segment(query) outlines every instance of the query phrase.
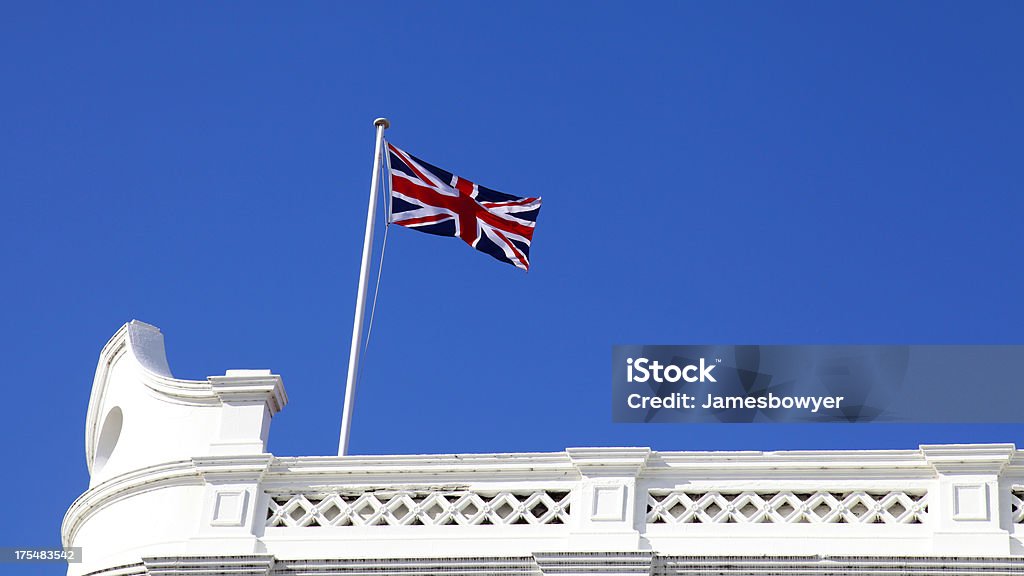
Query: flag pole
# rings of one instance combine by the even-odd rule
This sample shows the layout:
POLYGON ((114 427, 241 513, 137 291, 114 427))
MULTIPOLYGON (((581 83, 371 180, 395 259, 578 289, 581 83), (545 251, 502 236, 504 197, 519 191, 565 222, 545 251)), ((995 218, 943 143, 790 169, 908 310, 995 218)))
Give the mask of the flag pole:
POLYGON ((377 118, 374 122, 376 129, 376 139, 368 208, 354 318, 343 411, 339 447, 339 456, 347 455, 355 392, 355 388, 359 365, 365 308, 369 277, 369 269, 372 257, 372 245, 376 215, 377 195, 382 155, 383 134, 390 124, 386 118, 377 118))

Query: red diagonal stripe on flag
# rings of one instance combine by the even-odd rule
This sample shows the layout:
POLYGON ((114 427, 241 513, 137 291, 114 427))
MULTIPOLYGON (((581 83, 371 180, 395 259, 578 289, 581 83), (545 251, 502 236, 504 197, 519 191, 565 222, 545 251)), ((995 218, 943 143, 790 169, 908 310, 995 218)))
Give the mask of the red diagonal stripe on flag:
POLYGON ((434 188, 421 185, 405 178, 399 177, 393 180, 393 187, 396 192, 413 198, 423 203, 447 209, 459 215, 459 235, 463 240, 472 245, 477 235, 475 218, 477 218, 491 226, 505 232, 521 236, 532 241, 533 228, 504 218, 487 210, 473 199, 462 196, 456 197, 441 194, 434 188), (467 234, 471 231, 472 235, 467 234))

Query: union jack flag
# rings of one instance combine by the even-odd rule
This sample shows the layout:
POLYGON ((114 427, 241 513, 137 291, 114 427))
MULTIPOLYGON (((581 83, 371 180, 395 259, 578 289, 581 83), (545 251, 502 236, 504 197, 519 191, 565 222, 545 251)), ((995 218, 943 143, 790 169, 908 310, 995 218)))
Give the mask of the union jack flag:
POLYGON ((529 252, 535 225, 541 204, 541 198, 522 198, 499 192, 474 183, 423 161, 387 142, 391 190, 391 223, 441 236, 458 236, 473 248, 524 270, 529 270, 529 252))

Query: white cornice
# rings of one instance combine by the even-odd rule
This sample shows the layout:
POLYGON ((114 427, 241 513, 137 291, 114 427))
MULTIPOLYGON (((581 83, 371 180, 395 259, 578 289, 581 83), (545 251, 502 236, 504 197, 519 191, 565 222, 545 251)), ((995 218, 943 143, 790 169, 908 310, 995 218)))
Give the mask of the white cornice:
POLYGON ((542 480, 579 479, 579 474, 563 451, 559 453, 408 455, 301 457, 276 457, 265 475, 266 482, 279 483, 307 482, 314 483, 383 481, 398 476, 432 479, 439 477, 455 477, 460 480, 470 481, 523 478, 542 480))
POLYGON ((770 476, 781 478, 799 477, 808 479, 853 477, 920 478, 932 478, 935 473, 919 450, 896 450, 886 451, 873 450, 829 451, 728 452, 655 452, 647 463, 645 477, 672 477, 681 475, 692 477, 743 478, 770 476))
POLYGON ((237 576, 268 576, 274 568, 275 558, 270 555, 253 555, 251 556, 194 556, 147 558, 142 559, 147 571, 147 576, 180 576, 193 574, 199 576, 215 574, 229 574, 237 576))
POLYGON ((415 574, 451 573, 456 574, 491 574, 497 576, 519 576, 553 574, 694 574, 744 574, 754 576, 881 573, 890 574, 947 574, 951 576, 976 576, 982 574, 1020 574, 1024 567, 1022 558, 1006 556, 982 557, 967 555, 924 556, 909 554, 849 555, 827 554, 747 554, 739 552, 728 555, 703 554, 679 555, 657 553, 653 551, 599 552, 536 552, 532 556, 484 555, 473 556, 362 558, 279 558, 272 554, 144 557, 139 563, 105 569, 92 573, 96 576, 207 576, 215 574, 234 574, 240 576, 267 576, 277 571, 298 576, 316 576, 330 574, 349 574, 355 576, 368 576, 394 573, 415 574))
POLYGON ((950 445, 922 445, 920 449, 928 463, 940 474, 1000 474, 1005 467, 1013 460, 1017 452, 1015 444, 952 444, 950 445))
POLYGON ((599 448, 585 447, 583 448, 567 448, 566 453, 576 468, 580 471, 581 475, 588 477, 603 476, 636 476, 643 472, 652 453, 651 449, 646 447, 627 447, 599 448))
POLYGON ((70 546, 80 526, 93 514, 104 507, 142 492, 168 486, 199 485, 203 484, 203 479, 199 471, 191 460, 166 463, 147 467, 114 477, 89 489, 75 500, 69 508, 63 520, 61 533, 64 546, 70 546))
POLYGON ((222 403, 251 401, 256 402, 267 402, 271 415, 276 414, 287 404, 287 396, 280 376, 271 374, 269 370, 228 370, 224 376, 208 376, 208 382, 214 394, 219 398, 222 403))
POLYGON ((191 460, 196 470, 206 482, 247 481, 257 482, 262 479, 273 459, 272 454, 256 454, 252 455, 224 456, 213 456, 195 457, 191 460))

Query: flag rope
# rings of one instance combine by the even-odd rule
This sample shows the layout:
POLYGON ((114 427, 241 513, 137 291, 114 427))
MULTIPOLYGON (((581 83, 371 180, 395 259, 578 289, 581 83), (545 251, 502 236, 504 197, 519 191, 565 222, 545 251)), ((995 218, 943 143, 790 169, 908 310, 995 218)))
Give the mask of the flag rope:
MULTIPOLYGON (((362 355, 365 358, 373 326, 378 295, 382 274, 384 256, 385 254, 390 224, 390 176, 387 164, 381 167, 387 178, 387 186, 382 187, 381 194, 381 201, 383 208, 385 223, 381 254, 378 263, 378 270, 372 302, 371 309, 362 355)), ((356 380, 359 381, 362 373, 363 363, 360 363, 359 370, 356 380)))

